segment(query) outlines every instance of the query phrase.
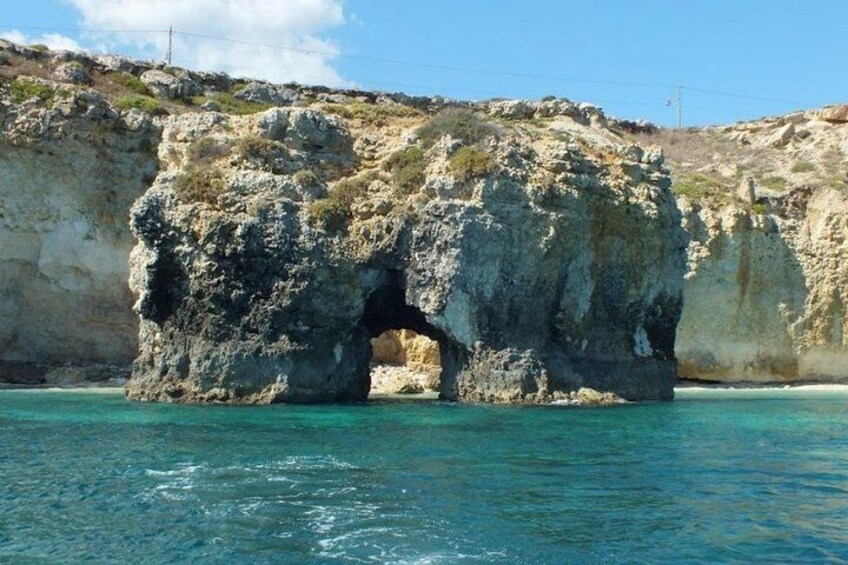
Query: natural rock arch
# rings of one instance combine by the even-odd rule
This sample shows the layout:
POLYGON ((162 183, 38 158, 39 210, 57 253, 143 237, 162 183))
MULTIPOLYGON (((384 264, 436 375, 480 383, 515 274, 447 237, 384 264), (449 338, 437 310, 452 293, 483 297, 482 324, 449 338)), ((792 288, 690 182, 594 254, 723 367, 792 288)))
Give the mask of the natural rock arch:
MULTIPOLYGON (((131 225, 138 242, 131 258, 131 285, 139 297, 140 351, 126 394, 136 400, 251 403, 361 401, 368 397, 370 338, 391 327, 409 328, 438 340, 443 367, 442 397, 449 399, 492 402, 549 402, 584 387, 613 392, 627 399, 671 399, 675 380, 674 333, 680 313, 686 237, 661 159, 636 147, 597 155, 557 141, 539 141, 502 132, 488 143, 490 169, 467 177, 432 173, 418 193, 399 192, 385 175, 361 172, 352 137, 339 120, 310 109, 271 110, 246 124, 273 139, 271 161, 222 161, 223 192, 197 202, 178 190, 182 161, 176 159, 132 209, 131 225), (327 178, 350 200, 314 201, 327 191, 327 178)), ((173 119, 162 137, 176 144, 167 151, 179 155, 204 135, 231 136, 232 126, 213 116, 204 121, 196 118, 173 119)), ((430 171, 447 171, 454 146, 447 137, 423 153, 430 171)))
POLYGON ((457 400, 457 377, 464 367, 469 357, 462 346, 453 336, 429 323, 426 316, 418 307, 407 304, 402 272, 392 270, 385 273, 379 286, 371 293, 366 302, 362 319, 362 323, 370 338, 378 337, 388 330, 410 329, 435 341, 439 348, 441 372, 440 377, 440 399, 457 400))

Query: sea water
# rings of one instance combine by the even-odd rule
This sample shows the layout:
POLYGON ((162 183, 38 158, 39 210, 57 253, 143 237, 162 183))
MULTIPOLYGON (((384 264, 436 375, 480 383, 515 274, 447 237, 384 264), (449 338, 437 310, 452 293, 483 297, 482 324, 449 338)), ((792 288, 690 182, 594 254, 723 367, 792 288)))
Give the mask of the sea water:
POLYGON ((676 402, 593 408, 479 406, 432 402, 374 402, 357 405, 243 407, 201 407, 129 403, 117 392, 0 391, 0 562, 51 563, 82 561, 120 563, 316 563, 339 562, 461 563, 726 562, 839 562, 848 559, 848 393, 831 391, 679 392, 676 402))

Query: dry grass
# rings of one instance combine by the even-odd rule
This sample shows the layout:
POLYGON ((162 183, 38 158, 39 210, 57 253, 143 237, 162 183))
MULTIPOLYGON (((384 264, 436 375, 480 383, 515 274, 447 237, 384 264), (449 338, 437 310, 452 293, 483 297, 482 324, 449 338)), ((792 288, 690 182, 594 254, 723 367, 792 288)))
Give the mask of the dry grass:
POLYGON ((423 112, 408 106, 384 104, 371 104, 359 102, 344 104, 328 104, 321 107, 324 112, 350 120, 357 120, 365 125, 384 126, 397 119, 416 118, 423 116, 423 112))
POLYGON ((0 67, 0 77, 11 80, 21 76, 28 76, 46 79, 50 78, 50 70, 45 64, 15 55, 8 55, 6 63, 0 67))

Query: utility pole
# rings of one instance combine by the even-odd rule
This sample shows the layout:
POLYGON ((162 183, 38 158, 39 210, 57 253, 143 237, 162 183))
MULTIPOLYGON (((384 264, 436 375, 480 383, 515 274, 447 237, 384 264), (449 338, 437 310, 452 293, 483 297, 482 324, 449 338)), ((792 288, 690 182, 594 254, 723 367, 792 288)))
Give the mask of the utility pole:
POLYGON ((168 41, 167 62, 168 66, 170 67, 172 63, 173 43, 173 26, 170 26, 169 29, 168 41))
POLYGON ((678 89, 677 104, 677 125, 678 129, 682 129, 682 97, 683 87, 679 84, 677 88, 678 89))
POLYGON ((671 99, 666 102, 666 106, 672 106, 676 107, 677 117, 677 128, 680 129, 682 128, 682 100, 683 86, 678 84, 677 89, 677 96, 675 99, 671 99))

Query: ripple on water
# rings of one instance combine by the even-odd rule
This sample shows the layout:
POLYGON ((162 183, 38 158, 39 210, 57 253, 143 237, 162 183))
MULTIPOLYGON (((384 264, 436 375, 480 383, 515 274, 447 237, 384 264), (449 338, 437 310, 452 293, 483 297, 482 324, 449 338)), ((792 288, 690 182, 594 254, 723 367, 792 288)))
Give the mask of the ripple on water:
POLYGON ((579 411, 470 406, 400 405, 207 409, 130 403, 104 395, 76 396, 70 393, 0 394, 0 562, 78 561, 254 563, 396 562, 400 563, 511 562, 614 562, 841 561, 848 559, 848 397, 772 395, 723 401, 715 393, 670 404, 637 405, 615 410, 579 411))

